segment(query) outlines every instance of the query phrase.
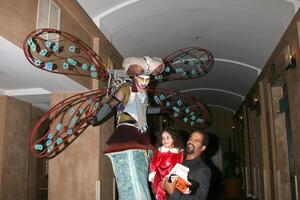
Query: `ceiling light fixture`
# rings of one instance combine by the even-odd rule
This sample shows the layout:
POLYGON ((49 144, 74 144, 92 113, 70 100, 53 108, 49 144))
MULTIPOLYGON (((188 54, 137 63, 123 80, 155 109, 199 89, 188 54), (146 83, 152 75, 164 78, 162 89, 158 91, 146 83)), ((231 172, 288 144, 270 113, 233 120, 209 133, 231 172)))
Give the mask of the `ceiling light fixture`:
POLYGON ((295 69, 297 64, 296 61, 296 53, 292 53, 290 48, 288 45, 287 49, 289 50, 287 50, 288 56, 287 54, 288 58, 288 63, 286 67, 286 70, 293 69, 295 69))

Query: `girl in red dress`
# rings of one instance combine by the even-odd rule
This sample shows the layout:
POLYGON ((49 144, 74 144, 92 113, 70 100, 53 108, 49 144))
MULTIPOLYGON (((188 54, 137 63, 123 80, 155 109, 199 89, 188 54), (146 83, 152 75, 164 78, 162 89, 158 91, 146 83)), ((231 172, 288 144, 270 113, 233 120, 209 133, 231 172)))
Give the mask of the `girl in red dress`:
POLYGON ((150 164, 150 168, 149 181, 152 182, 153 189, 156 196, 157 200, 166 200, 166 194, 162 187, 163 179, 166 175, 168 175, 172 168, 178 163, 182 163, 184 155, 182 147, 182 143, 178 133, 171 129, 164 129, 161 134, 161 139, 162 145, 159 149, 155 151, 154 155, 150 164))

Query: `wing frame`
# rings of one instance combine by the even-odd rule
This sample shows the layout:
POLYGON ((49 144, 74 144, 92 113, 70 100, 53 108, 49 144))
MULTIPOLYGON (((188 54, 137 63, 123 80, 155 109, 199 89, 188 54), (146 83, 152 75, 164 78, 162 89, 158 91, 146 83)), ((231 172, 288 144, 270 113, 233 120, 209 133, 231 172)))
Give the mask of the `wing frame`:
POLYGON ((68 146, 77 139, 80 134, 90 125, 86 123, 89 117, 94 116, 99 109, 101 108, 102 104, 99 99, 105 98, 107 89, 101 89, 99 90, 94 90, 81 93, 73 95, 59 102, 49 109, 39 120, 34 126, 28 139, 28 142, 31 154, 39 158, 46 157, 50 159, 55 157, 61 153, 68 146), (53 138, 59 138, 61 134, 66 133, 70 129, 69 124, 84 103, 84 101, 90 101, 90 104, 82 111, 86 116, 85 118, 79 119, 80 123, 76 123, 72 129, 73 134, 67 134, 57 146, 56 144, 51 151, 47 153, 48 147, 38 152, 35 145, 42 145, 44 146, 51 131, 55 125, 57 125, 56 121, 57 117, 62 113, 66 114, 69 110, 69 108, 73 109, 72 105, 78 101, 79 101, 80 106, 78 106, 70 117, 68 121, 62 128, 64 128, 63 132, 59 134, 54 134, 53 138), (44 135, 35 140, 35 138, 38 134, 39 129, 48 117, 50 117, 49 127, 44 135), (70 137, 75 137, 68 141, 67 141, 70 137), (60 144, 64 144, 63 148, 60 144), (67 130, 66 127, 69 127, 67 130))
MULTIPOLYGON (((23 43, 23 51, 25 56, 30 63, 37 68, 52 73, 68 75, 89 77, 97 79, 103 79, 107 80, 109 76, 106 65, 100 57, 85 43, 76 37, 66 32, 60 30, 49 28, 44 28, 35 30, 29 34, 27 36, 23 43), (67 40, 71 41, 75 45, 74 53, 77 48, 85 53, 87 57, 83 57, 83 58, 93 64, 86 67, 91 71, 90 75, 77 73, 72 73, 64 71, 56 71, 49 67, 47 69, 47 64, 49 60, 42 61, 32 55, 31 49, 35 49, 39 53, 41 52, 41 48, 37 42, 38 39, 44 46, 43 50, 46 50, 50 55, 53 54, 59 59, 54 59, 54 61, 65 59, 68 65, 72 60, 67 61, 67 59, 74 59, 74 57, 70 57, 66 58, 62 57, 56 55, 56 52, 60 53, 60 51, 59 42, 67 40), (60 37, 64 37, 64 40, 60 40, 56 41, 55 40, 47 40, 41 36, 44 34, 56 34, 60 37), (45 41, 49 41, 49 46, 47 46, 45 41), (57 50, 53 52, 54 47, 57 50), (97 77, 95 74, 97 71, 97 77)), ((83 56, 79 56, 77 57, 81 57, 83 56)))
MULTIPOLYGON (((181 108, 181 110, 185 110, 188 109, 192 111, 181 115, 185 117, 190 116, 191 116, 191 113, 196 112, 192 110, 197 108, 195 107, 197 107, 202 110, 201 111, 199 116, 201 116, 203 121, 201 122, 202 126, 197 126, 195 122, 195 121, 201 118, 197 116, 195 120, 190 120, 188 121, 194 121, 193 125, 189 124, 187 124, 187 122, 180 120, 183 123, 185 123, 190 126, 197 129, 204 129, 210 126, 212 122, 213 118, 211 111, 201 100, 191 95, 187 94, 177 91, 169 89, 157 88, 149 88, 151 87, 147 88, 147 93, 150 94, 154 94, 154 98, 153 98, 157 106, 158 104, 162 110, 169 115, 169 117, 173 119, 174 121, 178 121, 178 118, 174 117, 174 113, 179 113, 178 109, 171 105, 171 103, 168 107, 166 103, 171 101, 166 101, 168 98, 177 97, 185 98, 185 100, 189 100, 195 103, 195 105, 193 106, 186 106, 181 108), (166 102, 164 106, 163 102, 166 102), (159 95, 155 95, 156 93, 159 94, 159 95), (162 94, 164 95, 160 96, 162 94), (171 109, 172 111, 169 110, 171 109)), ((185 104, 184 101, 182 101, 182 105, 185 104)), ((177 102, 181 99, 177 99, 179 100, 174 100, 177 102)), ((148 94, 148 97, 150 100, 149 96, 148 94)))
POLYGON ((199 78, 208 74, 209 71, 213 69, 214 59, 213 54, 209 51, 205 49, 197 47, 188 47, 186 48, 180 49, 170 54, 163 59, 165 66, 164 70, 161 74, 154 76, 154 82, 158 82, 178 80, 183 80, 199 78), (183 63, 181 67, 176 66, 179 62, 183 63))

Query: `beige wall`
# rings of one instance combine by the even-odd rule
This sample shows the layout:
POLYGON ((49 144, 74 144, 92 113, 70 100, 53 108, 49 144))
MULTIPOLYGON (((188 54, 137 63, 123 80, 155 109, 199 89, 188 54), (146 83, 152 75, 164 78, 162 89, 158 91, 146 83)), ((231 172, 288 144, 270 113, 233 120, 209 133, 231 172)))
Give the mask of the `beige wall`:
MULTIPOLYGON (((231 112, 223 109, 221 108, 210 107, 211 112, 213 117, 213 120, 212 125, 205 129, 202 129, 206 132, 214 133, 216 135, 221 138, 228 138, 233 137, 232 126, 233 125, 232 120, 234 115, 235 114, 231 112)), ((190 132, 194 129, 180 121, 174 121, 174 127, 179 130, 184 130, 188 132, 190 132)))
POLYGON ((17 0, 13 1, 9 0, 1 0, 0 5, 0 34, 2 36, 16 45, 22 47, 24 39, 25 39, 26 35, 33 31, 35 28, 36 22, 37 8, 37 4, 38 0, 17 0))
POLYGON ((220 108, 216 108, 212 107, 213 108, 210 108, 212 113, 213 119, 212 125, 206 129, 204 129, 205 131, 210 132, 215 134, 221 138, 228 138, 233 137, 232 124, 233 126, 232 121, 234 113, 231 112, 220 108))
MULTIPOLYGON (((93 128, 88 128, 67 148, 59 155, 49 161, 49 185, 48 196, 49 200, 66 200, 70 199, 74 200, 91 199, 95 199, 96 195, 96 181, 99 180, 100 148, 100 141, 99 128, 91 129, 93 128)), ((52 105, 72 95, 73 94, 52 94, 51 99, 52 105)))
POLYGON ((113 191, 114 180, 114 176, 110 159, 105 155, 104 156, 103 151, 107 146, 106 142, 109 138, 113 132, 114 128, 114 121, 113 117, 110 119, 102 125, 101 124, 100 131, 100 174, 101 194, 101 199, 111 200, 113 199, 113 195, 115 191, 113 191))
POLYGON ((2 180, 1 195, 3 199, 21 199, 27 196, 27 186, 28 176, 27 172, 28 154, 28 147, 27 143, 30 130, 30 119, 31 105, 9 98, 7 99, 6 104, 5 127, 3 149, 3 159, 2 171, 3 169, 2 180))
POLYGON ((55 0, 61 9, 62 13, 61 20, 61 30, 68 32, 79 38, 84 42, 88 44, 90 47, 94 49, 93 39, 98 38, 99 42, 99 48, 96 52, 101 58, 105 64, 108 64, 108 56, 114 64, 116 68, 120 68, 123 60, 122 56, 112 44, 108 41, 104 35, 98 28, 93 21, 89 17, 76 0, 55 0))
MULTIPOLYGON (((3 178, 2 177, 4 173, 3 171, 3 167, 4 163, 5 163, 3 159, 5 155, 4 150, 5 130, 5 124, 6 106, 7 98, 3 96, 0 96, 0 193, 2 190, 3 181, 2 183, 3 178)), ((2 199, 1 194, 0 196, 0 200, 2 199)))
MULTIPOLYGON (((90 127, 83 132, 73 143, 60 154, 49 161, 49 187, 48 196, 49 200, 66 200, 70 199, 74 200, 91 199, 96 199, 97 189, 101 194, 101 199, 109 200, 113 198, 113 174, 112 167, 108 158, 102 153, 104 148, 105 148, 107 139, 111 135, 114 128, 114 123, 113 119, 111 119, 99 127, 90 127), (100 180, 100 186, 96 189, 96 182, 100 180)), ((72 95, 73 94, 53 94, 51 97, 51 101, 53 105, 58 102, 72 95)))
POLYGON ((0 199, 11 200, 22 199, 34 200, 36 195, 37 186, 37 178, 33 175, 36 168, 36 163, 32 162, 32 158, 29 153, 28 138, 32 127, 31 124, 37 122, 37 120, 34 116, 42 113, 38 109, 34 108, 29 104, 6 96, 0 96, 0 110, 1 108, 0 117, 0 148, 1 152, 0 159, 0 199))
MULTIPOLYGON (((41 198, 42 192, 45 192, 45 190, 48 186, 48 178, 46 172, 46 159, 39 159, 35 157, 30 155, 28 161, 28 200, 38 200, 41 198)), ((40 118, 41 118, 44 113, 44 112, 35 107, 31 107, 31 131, 35 125, 40 118)), ((46 121, 41 127, 37 133, 37 136, 34 138, 40 137, 45 133, 48 127, 48 121, 46 121)))

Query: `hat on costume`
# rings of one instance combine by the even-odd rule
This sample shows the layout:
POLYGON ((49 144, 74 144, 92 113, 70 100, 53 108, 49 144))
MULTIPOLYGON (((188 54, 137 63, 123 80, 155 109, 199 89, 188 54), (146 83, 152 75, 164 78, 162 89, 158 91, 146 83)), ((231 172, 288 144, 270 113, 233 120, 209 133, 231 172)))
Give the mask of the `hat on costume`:
POLYGON ((122 65, 128 75, 132 76, 141 75, 156 75, 160 74, 163 70, 164 68, 164 64, 161 58, 155 57, 151 58, 147 56, 143 57, 131 57, 127 58, 124 60, 122 65))

